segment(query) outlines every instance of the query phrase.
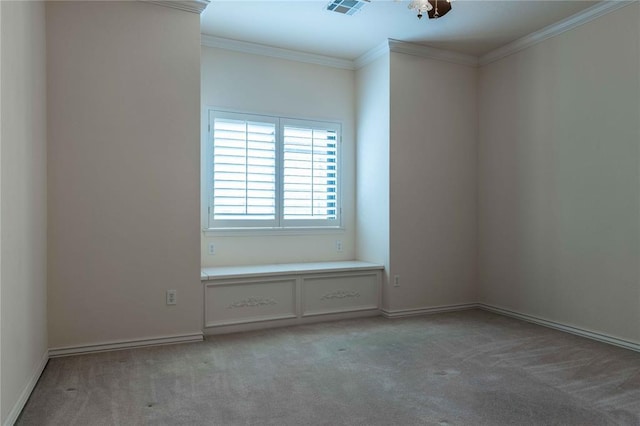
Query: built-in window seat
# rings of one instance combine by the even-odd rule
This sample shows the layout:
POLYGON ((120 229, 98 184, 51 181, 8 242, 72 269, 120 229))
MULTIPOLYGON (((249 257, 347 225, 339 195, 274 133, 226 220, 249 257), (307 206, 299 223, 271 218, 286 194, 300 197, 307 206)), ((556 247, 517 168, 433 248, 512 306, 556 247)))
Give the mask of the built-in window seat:
POLYGON ((202 268, 201 273, 204 295, 204 334, 216 334, 279 326, 347 318, 380 315, 382 265, 360 261, 301 263, 202 268))

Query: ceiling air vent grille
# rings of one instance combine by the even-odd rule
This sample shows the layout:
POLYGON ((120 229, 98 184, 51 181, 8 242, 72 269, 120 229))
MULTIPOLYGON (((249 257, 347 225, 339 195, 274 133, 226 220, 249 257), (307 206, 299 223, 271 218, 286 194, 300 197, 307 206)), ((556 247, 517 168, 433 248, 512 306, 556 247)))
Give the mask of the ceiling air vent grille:
POLYGON ((332 0, 326 7, 327 10, 342 14, 349 15, 353 15, 360 11, 363 5, 370 2, 370 0, 332 0))

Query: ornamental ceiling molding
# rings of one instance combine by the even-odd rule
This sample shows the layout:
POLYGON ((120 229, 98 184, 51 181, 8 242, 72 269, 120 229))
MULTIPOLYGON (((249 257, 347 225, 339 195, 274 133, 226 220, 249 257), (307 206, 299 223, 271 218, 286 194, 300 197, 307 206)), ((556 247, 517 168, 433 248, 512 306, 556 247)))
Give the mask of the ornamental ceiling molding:
POLYGON ((478 66, 478 58, 473 55, 465 54, 447 50, 440 49, 418 44, 389 39, 389 51, 394 52, 401 53, 447 62, 474 67, 478 66))
POLYGON ((252 54, 283 59, 300 62, 326 66, 336 68, 354 70, 355 68, 354 62, 350 60, 315 54, 248 42, 229 39, 202 34, 201 37, 201 45, 208 47, 217 48, 244 53, 252 54))
POLYGON ((373 62, 379 58, 389 53, 389 40, 385 40, 384 42, 378 45, 372 49, 366 52, 354 61, 354 69, 358 69, 363 67, 373 62))
POLYGON ((181 1, 177 0, 173 1, 169 0, 141 0, 141 1, 184 11, 193 13, 200 14, 204 11, 210 2, 210 0, 191 0, 181 1))
POLYGON ((543 41, 561 34, 621 8, 635 3, 637 1, 615 1, 603 1, 593 6, 575 14, 567 18, 525 36, 492 51, 480 57, 478 62, 480 67, 496 61, 530 47, 543 41))
MULTIPOLYGON (((420 44, 407 42, 391 39, 386 40, 354 60, 333 57, 241 41, 222 38, 204 34, 201 35, 201 46, 216 48, 319 65, 342 69, 357 70, 371 63, 390 52, 395 52, 474 67, 486 65, 568 31, 621 8, 636 3, 636 1, 621 1, 615 0, 601 2, 567 18, 516 40, 479 57, 472 55, 436 48, 420 44)), ((203 0, 187 2, 173 1, 161 1, 143 0, 151 3, 174 7, 169 4, 198 3, 204 3, 208 4, 208 0, 203 0)))

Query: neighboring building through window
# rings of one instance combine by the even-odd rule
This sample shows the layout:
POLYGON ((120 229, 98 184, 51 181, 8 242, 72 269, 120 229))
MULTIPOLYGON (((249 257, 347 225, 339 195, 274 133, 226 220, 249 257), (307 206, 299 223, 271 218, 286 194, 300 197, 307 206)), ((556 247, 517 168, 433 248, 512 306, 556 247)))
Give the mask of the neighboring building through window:
POLYGON ((276 228, 337 227, 341 225, 340 188, 340 124, 336 123, 244 114, 213 110, 209 114, 209 188, 208 228, 276 228))

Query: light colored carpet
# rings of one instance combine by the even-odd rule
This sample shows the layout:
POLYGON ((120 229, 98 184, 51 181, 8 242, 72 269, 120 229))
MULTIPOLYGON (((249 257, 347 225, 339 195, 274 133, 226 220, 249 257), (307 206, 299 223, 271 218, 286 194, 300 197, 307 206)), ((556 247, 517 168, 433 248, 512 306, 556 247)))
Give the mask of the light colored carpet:
POLYGON ((213 337, 204 342, 51 359, 17 424, 22 425, 495 425, 640 425, 640 354, 487 312, 469 311, 386 321, 382 318, 343 321, 213 337))

